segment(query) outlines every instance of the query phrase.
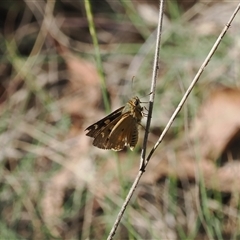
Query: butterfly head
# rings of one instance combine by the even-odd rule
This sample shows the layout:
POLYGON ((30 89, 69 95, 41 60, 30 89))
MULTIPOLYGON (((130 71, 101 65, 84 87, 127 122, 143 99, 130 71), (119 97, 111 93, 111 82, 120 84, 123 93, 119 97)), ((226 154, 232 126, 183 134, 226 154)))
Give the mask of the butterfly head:
POLYGON ((123 112, 130 112, 130 113, 133 117, 134 118, 135 118, 137 122, 140 122, 143 116, 143 108, 141 107, 139 98, 136 96, 134 97, 130 100, 129 101, 123 110, 123 112))

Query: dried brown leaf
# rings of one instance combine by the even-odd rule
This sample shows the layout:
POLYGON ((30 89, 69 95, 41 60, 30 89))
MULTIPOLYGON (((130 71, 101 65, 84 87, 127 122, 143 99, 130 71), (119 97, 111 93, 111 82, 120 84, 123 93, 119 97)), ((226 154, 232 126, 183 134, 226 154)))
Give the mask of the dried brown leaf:
POLYGON ((161 154, 161 161, 159 161, 159 157, 155 156, 152 160, 147 172, 143 178, 143 182, 152 184, 168 176, 174 176, 182 180, 186 179, 191 180, 198 181, 200 176, 199 173, 203 176, 207 188, 218 190, 224 192, 230 192, 235 191, 240 192, 238 173, 240 169, 240 121, 240 89, 221 88, 211 93, 209 97, 201 107, 198 115, 194 121, 190 133, 190 137, 187 144, 182 141, 180 146, 174 150, 167 150, 161 154), (215 163, 220 156, 222 160, 220 167, 215 163))
POLYGON ((212 93, 206 102, 202 106, 199 112, 198 117, 194 120, 190 135, 190 139, 195 142, 199 142, 198 147, 201 154, 204 158, 209 159, 215 160, 222 154, 224 150, 235 135, 239 132, 240 126, 240 90, 233 89, 227 88, 223 88, 212 93))
POLYGON ((101 92, 100 81, 98 73, 96 68, 91 62, 84 60, 77 56, 65 47, 58 45, 58 51, 65 61, 69 75, 69 82, 68 86, 65 90, 65 97, 61 101, 64 111, 68 113, 73 117, 80 116, 80 118, 89 118, 95 110, 96 106, 99 106, 99 102, 101 102, 101 92))

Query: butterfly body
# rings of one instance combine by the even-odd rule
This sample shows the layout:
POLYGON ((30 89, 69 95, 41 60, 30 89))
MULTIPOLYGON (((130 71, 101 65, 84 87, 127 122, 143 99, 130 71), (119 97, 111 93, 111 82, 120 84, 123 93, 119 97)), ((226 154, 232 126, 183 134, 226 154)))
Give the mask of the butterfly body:
POLYGON ((136 146, 138 139, 138 126, 140 123, 143 116, 143 109, 140 104, 140 101, 138 97, 134 97, 124 106, 116 110, 104 118, 86 128, 88 132, 86 135, 94 138, 93 145, 99 148, 106 149, 111 149, 117 151, 122 150, 125 146, 129 146, 131 150, 136 146))

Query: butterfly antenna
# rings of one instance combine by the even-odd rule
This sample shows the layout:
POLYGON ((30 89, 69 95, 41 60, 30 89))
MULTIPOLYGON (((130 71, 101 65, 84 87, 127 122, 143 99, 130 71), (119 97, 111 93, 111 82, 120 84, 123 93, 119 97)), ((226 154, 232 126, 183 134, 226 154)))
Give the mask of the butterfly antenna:
POLYGON ((133 85, 135 76, 133 76, 131 82, 131 90, 133 94, 133 85))
MULTIPOLYGON (((148 96, 150 95, 154 92, 150 92, 150 93, 145 96, 148 96)), ((142 103, 150 103, 148 102, 139 102, 142 103)))

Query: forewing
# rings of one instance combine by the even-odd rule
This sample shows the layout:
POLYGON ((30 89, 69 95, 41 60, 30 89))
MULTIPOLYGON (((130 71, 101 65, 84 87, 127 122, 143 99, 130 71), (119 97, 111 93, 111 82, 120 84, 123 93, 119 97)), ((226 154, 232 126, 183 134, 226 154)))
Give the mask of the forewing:
POLYGON ((119 120, 120 122, 122 118, 122 116, 120 115, 106 126, 101 129, 101 131, 98 131, 94 137, 93 145, 103 149, 111 149, 111 142, 109 140, 109 136, 113 130, 116 124, 118 124, 119 120))
POLYGON ((110 135, 109 136, 109 147, 114 150, 117 151, 122 150, 125 146, 129 145, 131 149, 132 148, 136 145, 138 137, 138 132, 136 119, 131 115, 127 114, 123 117, 122 118, 113 129, 110 135))
POLYGON ((110 114, 104 118, 86 128, 85 131, 89 131, 86 135, 90 137, 96 138, 95 137, 104 130, 104 128, 110 124, 112 124, 113 120, 114 122, 118 122, 122 113, 122 111, 124 107, 121 107, 110 114))

